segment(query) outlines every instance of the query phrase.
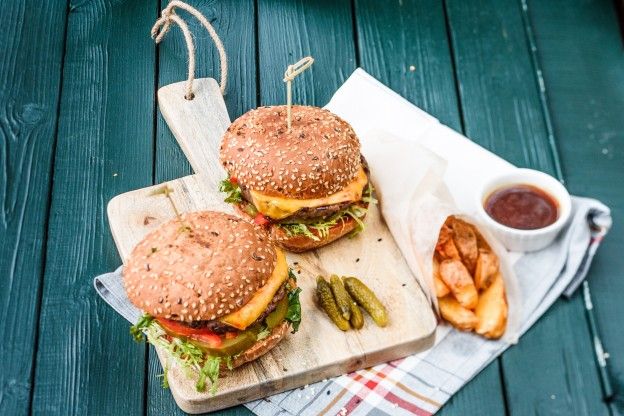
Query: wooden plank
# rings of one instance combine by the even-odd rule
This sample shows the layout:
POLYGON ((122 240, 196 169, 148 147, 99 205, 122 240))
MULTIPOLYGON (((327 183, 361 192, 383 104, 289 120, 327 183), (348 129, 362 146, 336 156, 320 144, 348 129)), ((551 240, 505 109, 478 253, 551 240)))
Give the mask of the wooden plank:
MULTIPOLYGON (((221 1, 206 0, 192 4, 212 23, 223 42, 228 55, 229 77, 225 100, 230 117, 234 119, 246 111, 256 106, 256 63, 254 5, 252 0, 221 1)), ((161 115, 158 111, 157 118, 157 137, 155 171, 155 183, 188 175, 191 171, 190 165, 161 115)), ((183 37, 178 28, 173 28, 159 47, 158 85, 161 86, 185 80, 187 71, 187 52, 183 37)), ((149 357, 147 413, 151 415, 180 415, 184 414, 176 405, 169 391, 161 387, 159 378, 155 377, 163 372, 154 349, 150 348, 149 357)), ((185 19, 194 35, 197 50, 196 59, 197 77, 213 77, 218 79, 220 72, 218 56, 211 39, 203 27, 194 19, 185 19)), ((224 415, 243 414, 251 414, 248 410, 240 406, 215 413, 224 415)), ((180 15, 186 18, 187 14, 181 11, 180 15)), ((165 7, 164 0, 161 6, 165 7)))
MULTIPOLYGON (((195 382, 170 360, 168 375, 169 384, 176 401, 183 410, 192 413, 206 412, 253 400, 396 359, 421 351, 433 345, 437 323, 428 301, 397 246, 376 205, 371 205, 366 218, 366 231, 355 238, 336 241, 330 246, 311 252, 298 254, 287 253, 289 265, 297 264, 297 284, 301 289, 302 323, 297 333, 288 336, 270 352, 252 363, 238 368, 219 380, 219 389, 215 394, 196 392, 195 382), (389 324, 383 328, 378 327, 369 319, 362 330, 342 332, 337 329, 316 304, 316 275, 328 276, 334 274, 361 277, 385 305, 393 305, 389 311, 389 324), (304 360, 301 351, 306 351, 304 360)), ((108 213, 112 233, 122 258, 126 259, 145 235, 175 216, 168 199, 152 195, 162 184, 130 192, 115 197, 109 204, 108 213), (146 225, 144 218, 154 218, 146 225)), ((216 154, 209 169, 204 172, 165 183, 173 191, 171 197, 180 212, 211 210, 233 213, 232 205, 225 203, 217 187, 221 178, 213 173, 221 168, 216 154)), ((170 359, 165 351, 159 351, 161 361, 170 359)), ((192 120, 187 129, 192 129, 196 122, 192 120)))
MULTIPOLYGON (((556 132, 559 139, 561 156, 567 185, 572 193, 598 198, 611 207, 614 220, 613 228, 598 253, 589 276, 594 308, 605 349, 610 353, 608 363, 614 391, 613 413, 624 413, 624 338, 618 318, 624 315, 620 294, 624 291, 624 281, 619 277, 624 269, 624 230, 620 219, 624 217, 624 188, 620 185, 624 172, 624 118, 621 110, 624 106, 624 59, 617 17, 611 2, 594 0, 590 1, 570 1, 530 2, 529 10, 536 36, 538 49, 556 132)), ((588 365, 593 364, 593 358, 587 357, 588 365)))
POLYGON ((264 105, 285 104, 285 87, 283 76, 287 66, 294 63, 304 56, 311 55, 315 60, 315 64, 293 83, 293 103, 310 105, 325 106, 336 90, 356 68, 356 59, 353 35, 350 2, 343 0, 339 1, 325 0, 312 2, 283 0, 279 1, 259 0, 258 5, 258 43, 260 87, 260 103, 264 105))
POLYGON ((52 158, 56 134, 57 112, 60 90, 65 32, 66 4, 62 2, 9 1, 4 3, 0 19, 0 125, 0 228, 0 273, 3 282, 0 286, 0 331, 4 340, 0 346, 0 355, 5 358, 0 365, 0 415, 26 415, 29 410, 41 280, 43 269, 48 200, 50 194, 52 158))
MULTIPOLYGON (((444 123, 457 130, 462 131, 458 99, 455 89, 454 71, 446 28, 445 13, 443 3, 436 0, 403 0, 390 4, 383 8, 375 7, 377 2, 373 0, 360 0, 355 4, 357 35, 361 66, 377 78, 415 104, 437 117, 444 123)), ((497 360, 453 397, 450 402, 441 409, 440 414, 505 414, 505 409, 499 364, 497 360), (485 391, 489 400, 476 399, 485 394, 485 391)))
MULTIPOLYGON (((466 133, 473 139, 519 166, 527 166, 553 173, 555 169, 554 150, 548 136, 538 92, 538 86, 523 25, 520 5, 514 0, 476 3, 456 1, 447 1, 447 10, 452 38, 466 133)), ((592 352, 589 332, 586 323, 581 299, 577 297, 570 302, 559 302, 523 337, 518 345, 510 349, 502 358, 507 404, 510 413, 550 413, 599 415, 607 413, 607 407, 601 402, 599 382, 596 369, 591 362, 592 352)))
POLYGON ((154 55, 153 43, 147 35, 156 15, 156 2, 119 2, 94 1, 71 4, 68 27, 53 188, 37 354, 36 381, 32 405, 34 414, 138 414, 143 412, 145 348, 135 343, 128 334, 128 324, 96 295, 92 285, 92 276, 114 269, 119 263, 106 221, 105 208, 109 198, 126 190, 150 184, 152 178, 154 55))

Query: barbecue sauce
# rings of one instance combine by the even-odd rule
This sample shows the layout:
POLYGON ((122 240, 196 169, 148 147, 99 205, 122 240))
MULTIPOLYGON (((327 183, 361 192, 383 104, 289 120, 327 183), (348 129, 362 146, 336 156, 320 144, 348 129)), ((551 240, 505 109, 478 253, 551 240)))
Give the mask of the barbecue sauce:
POLYGON ((550 194, 539 188, 531 185, 521 184, 517 184, 501 188, 491 193, 485 201, 484 207, 489 216, 499 223, 512 228, 523 230, 531 230, 543 228, 555 222, 558 217, 558 203, 550 194))

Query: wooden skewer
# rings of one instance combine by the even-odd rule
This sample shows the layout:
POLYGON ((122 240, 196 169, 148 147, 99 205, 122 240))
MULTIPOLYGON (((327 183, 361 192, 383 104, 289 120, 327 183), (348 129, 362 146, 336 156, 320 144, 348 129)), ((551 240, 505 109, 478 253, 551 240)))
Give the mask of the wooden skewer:
POLYGON ((307 69, 313 64, 314 60, 311 56, 303 58, 299 61, 292 65, 289 65, 284 75, 284 82, 286 83, 287 101, 287 120, 288 130, 290 133, 292 121, 291 120, 292 92, 291 85, 293 80, 300 74, 307 69))

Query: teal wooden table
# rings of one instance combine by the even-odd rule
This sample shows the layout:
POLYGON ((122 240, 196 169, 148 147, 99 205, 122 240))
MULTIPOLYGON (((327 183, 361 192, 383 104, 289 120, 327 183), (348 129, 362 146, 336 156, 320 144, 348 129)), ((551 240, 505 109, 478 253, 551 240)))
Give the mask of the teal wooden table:
MULTIPOLYGON (((571 193, 599 198, 613 209, 615 225, 600 250, 589 275, 598 327, 607 352, 613 397, 606 399, 597 369, 591 335, 581 295, 558 301, 519 342, 465 387, 440 412, 445 415, 616 415, 624 413, 624 229, 620 223, 624 215, 624 52, 616 2, 609 0, 527 0, 271 1, 265 0, 207 1, 192 1, 214 24, 229 51, 230 73, 226 104, 233 118, 260 104, 275 104, 284 102, 282 74, 288 64, 307 54, 317 58, 313 70, 296 83, 295 101, 322 106, 358 65, 426 111, 517 165, 540 169, 564 179, 571 193)), ((108 200, 116 194, 189 174, 191 170, 160 114, 155 101, 156 87, 186 78, 186 52, 181 34, 173 33, 157 48, 148 33, 165 1, 151 0, 3 0, 0 10, 0 311, 0 415, 47 414, 167 415, 179 413, 168 391, 162 390, 157 375, 162 372, 153 350, 137 344, 129 336, 127 323, 96 297, 90 281, 94 275, 114 269, 120 264, 107 224, 105 210, 108 200)), ((191 26, 198 44, 198 76, 217 76, 219 60, 208 35, 194 22, 191 26)), ((248 414, 240 406, 220 414, 248 414)))

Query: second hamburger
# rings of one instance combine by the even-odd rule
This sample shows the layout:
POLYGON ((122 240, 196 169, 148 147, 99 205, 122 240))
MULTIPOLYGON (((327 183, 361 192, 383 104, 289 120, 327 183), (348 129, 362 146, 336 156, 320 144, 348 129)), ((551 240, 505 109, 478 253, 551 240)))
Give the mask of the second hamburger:
POLYGON ((302 252, 323 246, 343 236, 362 231, 369 204, 372 200, 372 189, 366 164, 360 152, 360 143, 353 129, 347 122, 327 110, 309 106, 292 106, 292 127, 288 131, 285 106, 269 106, 251 110, 233 122, 224 135, 220 150, 220 160, 229 177, 221 183, 221 191, 228 193, 225 201, 235 204, 239 212, 252 218, 256 224, 270 228, 273 239, 282 247, 293 252, 302 252))

